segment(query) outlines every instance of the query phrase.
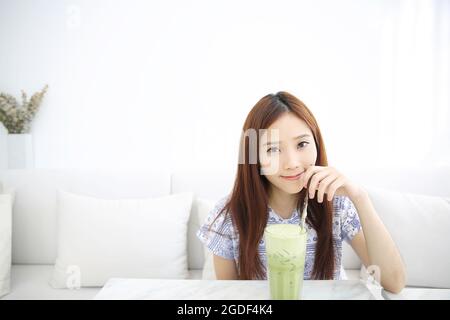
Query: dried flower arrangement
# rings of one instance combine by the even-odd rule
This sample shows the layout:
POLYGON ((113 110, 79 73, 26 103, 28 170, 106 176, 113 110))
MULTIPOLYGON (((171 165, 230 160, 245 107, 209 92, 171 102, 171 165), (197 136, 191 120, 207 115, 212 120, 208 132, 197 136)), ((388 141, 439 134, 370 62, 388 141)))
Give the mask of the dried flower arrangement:
POLYGON ((47 84, 42 91, 35 93, 29 101, 26 94, 22 89, 22 103, 20 106, 13 96, 5 93, 0 93, 0 122, 2 122, 10 134, 16 134, 29 133, 31 123, 38 110, 42 100, 48 88, 47 84))

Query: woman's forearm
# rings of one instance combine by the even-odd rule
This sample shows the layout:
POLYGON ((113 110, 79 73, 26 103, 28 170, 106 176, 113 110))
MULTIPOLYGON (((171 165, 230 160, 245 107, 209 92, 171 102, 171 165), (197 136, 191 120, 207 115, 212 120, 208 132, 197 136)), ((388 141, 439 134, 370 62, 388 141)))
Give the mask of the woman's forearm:
POLYGON ((406 272, 405 267, 399 252, 393 240, 375 210, 368 194, 366 190, 362 190, 361 194, 353 199, 351 199, 355 206, 359 215, 366 243, 370 264, 379 267, 380 271, 380 280, 381 284, 385 289, 395 293, 399 292, 404 288, 406 281, 406 272))

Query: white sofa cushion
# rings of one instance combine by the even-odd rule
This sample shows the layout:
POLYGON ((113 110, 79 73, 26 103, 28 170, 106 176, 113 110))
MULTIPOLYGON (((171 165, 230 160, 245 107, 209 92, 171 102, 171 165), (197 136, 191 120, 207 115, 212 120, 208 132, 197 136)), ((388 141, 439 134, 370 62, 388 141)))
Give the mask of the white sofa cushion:
POLYGON ((151 278, 184 278, 188 277, 187 266, 187 225, 192 203, 193 194, 189 192, 156 198, 108 200, 79 195, 60 190, 58 205, 58 245, 55 269, 51 284, 55 288, 86 286, 102 286, 110 277, 151 278))
POLYGON ((12 248, 11 240, 12 238, 12 208, 14 199, 13 190, 8 190, 2 191, 2 187, 0 184, 0 255, 0 297, 5 295, 9 293, 10 287, 10 276, 12 248))
POLYGON ((202 270, 203 268, 204 254, 205 250, 203 245, 196 236, 196 233, 205 219, 207 214, 214 206, 214 201, 199 197, 195 197, 192 206, 191 215, 189 220, 188 229, 188 256, 189 268, 195 270, 202 270))
MULTIPOLYGON (((197 238, 197 242, 202 246, 202 250, 204 263, 202 273, 202 280, 215 280, 216 278, 214 266, 213 261, 213 256, 212 252, 205 247, 203 243, 197 238)), ((197 227, 195 232, 197 232, 200 227, 206 220, 209 213, 213 210, 215 206, 215 202, 210 200, 206 200, 202 199, 201 201, 203 205, 199 206, 200 210, 198 210, 198 215, 200 223, 197 227)))
POLYGON ((381 219, 388 230, 397 246, 406 265, 407 273, 407 286, 415 286, 445 288, 450 288, 450 231, 450 198, 428 196, 394 191, 382 188, 368 187, 367 190, 375 208, 381 219))
POLYGON ((15 201, 13 210, 12 243, 12 264, 54 264, 56 257, 56 235, 57 231, 56 214, 57 189, 61 189, 90 196, 109 199, 138 198, 147 198, 164 196, 170 194, 170 173, 164 171, 124 170, 100 170, 84 169, 80 170, 64 169, 29 169, 24 170, 0 170, 0 181, 4 184, 5 188, 10 187, 15 189, 15 201))

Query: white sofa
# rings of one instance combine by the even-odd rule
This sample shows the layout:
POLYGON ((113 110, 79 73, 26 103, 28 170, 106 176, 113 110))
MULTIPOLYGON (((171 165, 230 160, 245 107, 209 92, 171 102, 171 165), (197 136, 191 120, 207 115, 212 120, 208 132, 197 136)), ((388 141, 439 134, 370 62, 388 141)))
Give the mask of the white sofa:
MULTIPOLYGON (((102 172, 35 169, 37 170, 0 170, 0 180, 6 187, 15 189, 15 202, 13 207, 11 292, 1 299, 92 299, 101 288, 82 288, 77 290, 63 289, 53 289, 49 284, 56 256, 56 225, 56 192, 58 188, 91 196, 109 198, 131 198, 156 197, 192 190, 197 198, 208 199, 214 202, 230 192, 234 178, 234 172, 222 172, 200 171, 166 173, 144 172, 102 172)), ((450 167, 416 170, 401 169, 346 170, 346 175, 360 183, 374 195, 375 208, 382 208, 381 216, 390 209, 383 207, 384 188, 410 193, 450 198, 450 167)), ((192 212, 189 219, 187 248, 189 272, 189 279, 201 279, 204 262, 204 251, 195 234, 203 218, 192 212)), ((430 268, 434 265, 449 260, 449 234, 434 235, 433 241, 441 241, 442 255, 435 256, 436 261, 426 261, 425 266, 414 270, 413 281, 408 285, 447 287, 449 280, 445 279, 440 286, 438 274, 430 275, 430 268)), ((345 245, 344 250, 343 264, 349 278, 359 278, 361 262, 349 247, 345 245)), ((400 241, 404 236, 405 229, 398 235, 395 225, 402 222, 408 212, 389 212, 388 227, 394 239, 400 241)), ((449 221, 444 213, 440 227, 450 231, 450 224, 444 225, 449 221)), ((413 252, 408 252, 410 261, 415 258, 413 252)))

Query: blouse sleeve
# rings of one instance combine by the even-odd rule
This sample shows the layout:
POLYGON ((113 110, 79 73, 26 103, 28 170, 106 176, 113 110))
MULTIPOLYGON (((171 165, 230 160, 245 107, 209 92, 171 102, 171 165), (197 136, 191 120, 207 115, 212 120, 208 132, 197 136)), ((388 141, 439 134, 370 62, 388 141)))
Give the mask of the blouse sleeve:
POLYGON ((353 203, 349 198, 345 196, 342 201, 341 224, 341 239, 347 241, 345 242, 350 243, 353 238, 361 229, 361 225, 359 217, 356 209, 353 203))
POLYGON ((205 221, 198 230, 196 235, 204 245, 216 255, 230 260, 234 259, 233 241, 232 240, 234 231, 231 218, 228 213, 225 217, 225 212, 220 213, 225 205, 227 199, 225 198, 217 202, 214 208, 209 212, 205 221))

